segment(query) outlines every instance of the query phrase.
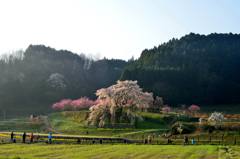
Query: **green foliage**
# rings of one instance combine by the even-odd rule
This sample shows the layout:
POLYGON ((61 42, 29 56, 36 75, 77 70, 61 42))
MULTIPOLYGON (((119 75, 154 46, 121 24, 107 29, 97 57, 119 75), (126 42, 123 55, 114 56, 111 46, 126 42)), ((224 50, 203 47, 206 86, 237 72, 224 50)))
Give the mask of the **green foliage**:
POLYGON ((175 122, 179 121, 180 122, 190 122, 191 121, 189 116, 185 115, 180 115, 180 117, 178 118, 176 118, 175 122))
POLYGON ((209 130, 210 134, 214 129, 215 131, 215 127, 209 123, 207 122, 206 122, 202 124, 202 130, 206 131, 209 130))
POLYGON ((136 129, 167 129, 167 126, 160 123, 156 121, 154 122, 151 121, 151 118, 150 120, 147 118, 146 117, 144 121, 137 121, 135 124, 136 129))
POLYGON ((175 39, 148 50, 148 49, 143 50, 139 59, 123 70, 120 80, 138 80, 139 85, 143 88, 144 91, 153 92, 155 96, 163 97, 163 102, 173 106, 182 103, 190 104, 194 103, 199 104, 211 104, 234 103, 240 103, 239 81, 240 77, 239 71, 240 63, 239 64, 240 56, 240 35, 226 34, 211 34, 207 36, 191 33, 179 39, 175 39))
POLYGON ((169 115, 164 115, 159 113, 155 113, 145 112, 138 111, 137 113, 143 117, 145 118, 145 120, 150 122, 157 123, 162 125, 166 124, 172 120, 172 117, 169 115))
MULTIPOLYGON (((197 123, 182 123, 181 122, 182 126, 181 128, 183 129, 182 134, 187 134, 195 131, 196 130, 196 126, 195 124, 197 123)), ((176 123, 171 127, 170 131, 172 135, 179 134, 181 133, 177 130, 180 124, 179 122, 177 123, 176 123)))

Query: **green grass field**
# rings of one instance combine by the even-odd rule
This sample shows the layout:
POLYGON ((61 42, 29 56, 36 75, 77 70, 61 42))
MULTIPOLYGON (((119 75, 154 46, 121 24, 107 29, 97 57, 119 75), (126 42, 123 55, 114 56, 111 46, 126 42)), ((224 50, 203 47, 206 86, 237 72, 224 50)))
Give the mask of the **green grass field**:
POLYGON ((57 145, 55 144, 50 145, 44 144, 0 144, 0 158, 55 158, 110 158, 139 158, 137 159, 146 158, 154 158, 152 159, 161 158, 168 158, 173 159, 177 158, 182 159, 188 158, 189 159, 214 159, 221 158, 219 159, 236 158, 240 158, 240 147, 234 146, 183 146, 147 145, 88 145, 66 144, 57 145))

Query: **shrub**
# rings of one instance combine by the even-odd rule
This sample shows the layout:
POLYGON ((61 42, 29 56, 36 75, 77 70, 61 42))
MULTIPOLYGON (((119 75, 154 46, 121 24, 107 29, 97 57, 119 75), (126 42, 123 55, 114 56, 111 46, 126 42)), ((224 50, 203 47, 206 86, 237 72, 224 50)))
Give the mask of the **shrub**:
POLYGON ((213 131, 214 129, 215 131, 215 127, 210 124, 211 123, 205 122, 203 124, 202 122, 202 127, 201 127, 203 131, 209 131, 207 132, 212 133, 213 131))
MULTIPOLYGON (((185 134, 193 132, 196 130, 196 126, 195 123, 182 123, 182 127, 181 128, 183 129, 182 134, 185 134)), ((179 134, 180 134, 178 130, 177 130, 180 125, 180 123, 176 123, 171 127, 170 131, 172 135, 179 134)))

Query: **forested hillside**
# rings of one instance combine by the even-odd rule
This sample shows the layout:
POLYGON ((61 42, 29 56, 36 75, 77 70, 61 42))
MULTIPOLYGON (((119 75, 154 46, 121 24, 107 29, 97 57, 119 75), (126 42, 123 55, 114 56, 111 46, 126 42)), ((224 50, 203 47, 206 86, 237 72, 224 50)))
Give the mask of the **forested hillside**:
POLYGON ((108 87, 116 82, 120 78, 123 68, 128 65, 128 62, 121 60, 108 60, 106 59, 94 61, 90 58, 88 58, 83 54, 79 55, 65 50, 58 51, 52 48, 41 45, 31 45, 24 51, 16 51, 11 55, 3 56, 0 62, 0 112, 5 109, 13 113, 9 114, 18 114, 18 112, 25 112, 27 114, 30 112, 44 112, 51 108, 52 104, 61 100, 62 99, 78 99, 85 96, 91 99, 96 99, 95 93, 97 89, 104 87, 108 87))
POLYGON ((240 103, 240 34, 211 34, 206 36, 192 33, 185 36, 180 39, 173 39, 168 42, 148 50, 148 49, 143 50, 140 58, 128 67, 125 68, 121 76, 120 80, 138 80, 138 84, 142 87, 144 91, 153 92, 155 96, 162 96, 164 103, 174 106, 178 104, 207 104, 240 103))

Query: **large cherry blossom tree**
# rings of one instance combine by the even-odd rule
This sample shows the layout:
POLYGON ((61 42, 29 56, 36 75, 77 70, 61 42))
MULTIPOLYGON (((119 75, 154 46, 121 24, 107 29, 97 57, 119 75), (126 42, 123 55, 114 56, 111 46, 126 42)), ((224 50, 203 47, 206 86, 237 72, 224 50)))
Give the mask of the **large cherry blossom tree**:
POLYGON ((143 93, 142 90, 137 83, 137 81, 125 80, 127 81, 117 81, 117 84, 111 86, 107 88, 103 88, 99 90, 97 90, 96 95, 97 95, 99 100, 100 100, 100 103, 91 107, 90 109, 92 112, 90 115, 89 120, 100 120, 99 126, 103 125, 103 124, 108 122, 108 121, 107 117, 109 113, 111 116, 111 122, 114 123, 115 121, 115 114, 116 110, 122 111, 122 115, 127 114, 127 117, 130 118, 132 123, 136 122, 135 121, 135 117, 137 116, 141 118, 141 117, 137 115, 136 111, 140 110, 144 110, 146 111, 149 106, 149 101, 153 101, 153 94, 151 93, 143 93))

